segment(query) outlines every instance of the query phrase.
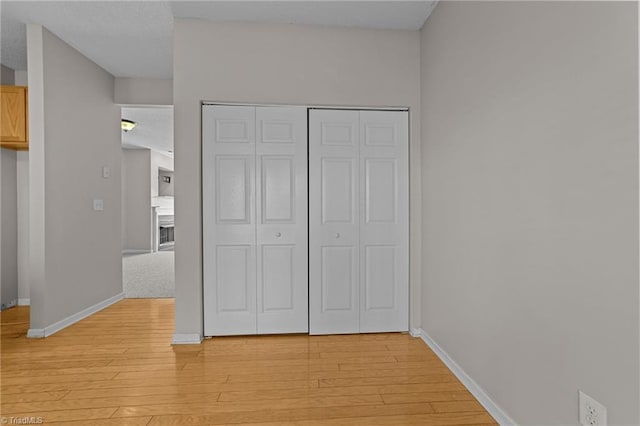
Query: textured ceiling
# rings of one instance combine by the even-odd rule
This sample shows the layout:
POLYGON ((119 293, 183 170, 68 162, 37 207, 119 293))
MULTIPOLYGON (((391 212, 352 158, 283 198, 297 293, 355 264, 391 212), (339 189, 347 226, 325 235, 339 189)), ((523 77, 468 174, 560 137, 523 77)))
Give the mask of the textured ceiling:
POLYGON ((11 1, 1 0, 0 5, 0 37, 1 41, 0 62, 4 65, 17 70, 26 70, 26 23, 41 24, 62 39, 114 75, 122 77, 139 77, 172 78, 172 40, 173 18, 196 18, 219 21, 270 22, 372 28, 418 30, 436 5, 434 0, 410 1, 400 0, 382 1, 269 1, 82 1, 11 1))
POLYGON ((132 130, 128 132, 122 132, 122 144, 124 148, 148 148, 155 151, 158 151, 166 155, 173 156, 173 107, 136 108, 123 106, 121 116, 126 119, 131 120, 137 123, 136 127, 132 130))

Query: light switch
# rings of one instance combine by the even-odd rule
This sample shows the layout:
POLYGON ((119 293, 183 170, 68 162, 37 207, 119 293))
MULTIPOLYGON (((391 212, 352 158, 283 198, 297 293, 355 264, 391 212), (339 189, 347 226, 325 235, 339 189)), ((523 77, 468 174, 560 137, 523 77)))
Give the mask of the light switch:
POLYGON ((93 210, 96 211, 103 211, 104 209, 104 203, 102 199, 94 199, 93 202, 93 210))
POLYGON ((105 165, 102 169, 102 177, 106 179, 110 178, 110 167, 106 166, 105 165))

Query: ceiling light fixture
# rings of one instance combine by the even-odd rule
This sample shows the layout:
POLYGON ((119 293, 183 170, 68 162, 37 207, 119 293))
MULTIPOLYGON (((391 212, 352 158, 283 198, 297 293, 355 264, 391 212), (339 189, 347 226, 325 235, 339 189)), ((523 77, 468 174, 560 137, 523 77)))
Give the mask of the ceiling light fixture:
POLYGON ((122 131, 127 132, 128 132, 134 129, 135 128, 137 123, 133 121, 126 119, 121 119, 121 127, 122 131))

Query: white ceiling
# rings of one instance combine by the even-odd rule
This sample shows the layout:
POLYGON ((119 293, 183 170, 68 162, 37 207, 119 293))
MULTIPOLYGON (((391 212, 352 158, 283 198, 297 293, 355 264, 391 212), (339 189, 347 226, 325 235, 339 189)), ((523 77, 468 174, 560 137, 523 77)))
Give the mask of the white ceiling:
POLYGON ((350 1, 325 0, 321 1, 241 1, 84 1, 11 1, 1 0, 0 5, 0 37, 1 41, 0 62, 4 65, 17 70, 26 70, 26 23, 41 24, 115 76, 167 78, 172 78, 172 35, 174 18, 196 18, 214 21, 236 21, 286 23, 371 28, 419 30, 437 2, 433 0, 408 1, 404 0, 350 1))
POLYGON ((173 107, 155 107, 151 108, 147 107, 143 108, 123 107, 121 117, 137 123, 135 128, 128 132, 122 132, 122 144, 123 148, 147 148, 164 154, 173 157, 173 107))
MULTIPOLYGON (((27 70, 26 39, 26 23, 40 24, 117 77, 132 77, 171 78, 173 69, 172 48, 173 18, 195 18, 213 21, 235 21, 281 23, 367 28, 419 30, 436 5, 436 0, 386 0, 368 1, 352 0, 224 1, 164 1, 156 0, 102 1, 98 0, 72 1, 34 1, 28 0, 14 1, 0 0, 0 63, 16 70, 27 70)), ((173 148, 173 107, 165 108, 122 108, 122 117, 138 122, 135 129, 121 135, 124 148, 147 148, 171 155, 173 148)))

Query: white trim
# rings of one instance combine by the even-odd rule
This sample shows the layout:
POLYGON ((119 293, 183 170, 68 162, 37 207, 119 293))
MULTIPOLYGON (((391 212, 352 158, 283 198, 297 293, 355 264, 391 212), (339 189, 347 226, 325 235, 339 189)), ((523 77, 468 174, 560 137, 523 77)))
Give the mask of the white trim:
POLYGON ((469 391, 488 412, 501 426, 516 425, 516 422, 510 418, 508 414, 494 402, 478 384, 440 347, 423 329, 411 329, 411 335, 415 337, 420 337, 436 354, 440 359, 453 373, 463 384, 469 391))
POLYGON ((87 317, 121 300, 125 297, 124 293, 122 292, 112 297, 111 297, 85 309, 42 329, 29 329, 27 335, 28 338, 40 338, 47 337, 69 326, 74 324, 87 317))
POLYGON ((356 105, 348 106, 323 105, 303 104, 288 104, 250 102, 250 103, 243 102, 221 101, 203 101, 202 105, 236 106, 261 107, 303 107, 309 109, 329 109, 336 110, 334 109, 345 110, 367 110, 398 111, 409 111, 409 107, 393 106, 378 106, 374 107, 370 106, 369 107, 355 106, 356 105))
POLYGON ((152 250, 138 249, 123 249, 122 252, 122 254, 143 254, 150 253, 154 252, 152 250))
POLYGON ((18 301, 18 306, 30 306, 30 298, 19 298, 18 301))
POLYGON ((30 328, 27 333, 27 338, 44 338, 45 336, 45 329, 32 329, 30 328))
POLYGON ((201 344, 202 340, 203 340, 202 336, 198 333, 175 333, 173 337, 172 343, 173 345, 192 344, 201 344))

